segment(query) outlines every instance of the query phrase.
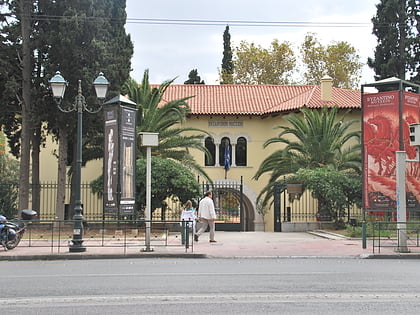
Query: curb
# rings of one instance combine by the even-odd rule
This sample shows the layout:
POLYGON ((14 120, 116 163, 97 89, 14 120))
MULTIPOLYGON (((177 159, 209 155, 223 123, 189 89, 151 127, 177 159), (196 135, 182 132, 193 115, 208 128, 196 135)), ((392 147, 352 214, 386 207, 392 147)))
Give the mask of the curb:
POLYGON ((130 259, 137 258, 135 259, 152 258, 186 258, 184 259, 199 258, 197 259, 209 258, 204 254, 192 254, 188 253, 184 254, 162 254, 150 253, 144 254, 145 253, 141 254, 106 254, 108 255, 99 254, 95 255, 95 254, 88 255, 80 254, 62 254, 40 255, 16 255, 0 256, 0 261, 21 261, 42 260, 46 261, 57 260, 80 260, 103 259, 130 259))
POLYGON ((362 254, 360 258, 365 259, 420 259, 420 254, 401 254, 395 253, 397 254, 362 254))
POLYGON ((146 259, 144 258, 163 259, 420 259, 420 254, 364 254, 349 256, 309 256, 289 255, 267 256, 224 256, 201 254, 188 253, 184 254, 168 254, 162 253, 160 254, 154 253, 140 254, 92 254, 88 255, 82 254, 62 254, 40 255, 16 255, 0 256, 0 261, 43 261, 66 260, 90 260, 97 259, 95 260, 104 259, 146 259))

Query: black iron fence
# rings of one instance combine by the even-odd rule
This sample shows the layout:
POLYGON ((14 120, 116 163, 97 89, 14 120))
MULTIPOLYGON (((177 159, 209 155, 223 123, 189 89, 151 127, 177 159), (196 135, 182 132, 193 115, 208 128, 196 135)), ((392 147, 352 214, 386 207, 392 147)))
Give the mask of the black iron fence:
MULTIPOLYGON (((121 249, 125 254, 130 251, 136 251, 144 249, 146 245, 146 220, 85 220, 83 223, 84 229, 83 240, 83 246, 87 248, 104 248, 117 247, 121 249)), ((35 220, 30 222, 26 222, 27 226, 26 231, 23 238, 18 246, 37 247, 49 248, 52 252, 63 252, 67 251, 73 237, 73 232, 74 220, 35 220)), ((150 245, 153 247, 176 247, 185 249, 186 253, 188 250, 193 251, 193 233, 187 222, 183 221, 159 221, 157 222, 152 220, 150 232, 150 245)))
MULTIPOLYGON (((312 191, 306 190, 301 194, 297 197, 294 197, 285 190, 279 194, 279 200, 278 198, 279 206, 279 221, 286 222, 305 222, 326 221, 330 221, 332 218, 324 218, 319 216, 318 211, 318 200, 312 197, 312 191)), ((362 215, 362 209, 361 209, 355 205, 348 207, 345 212, 343 219, 350 222, 351 218, 358 217, 362 215)))
POLYGON ((402 223, 394 221, 375 221, 371 223, 371 233, 373 248, 373 253, 377 250, 380 254, 381 248, 390 248, 396 251, 401 251, 402 248, 406 249, 410 252, 413 251, 420 252, 420 242, 419 238, 420 232, 420 221, 411 221, 402 223))
MULTIPOLYGON (((31 185, 30 190, 30 208, 37 211, 39 220, 57 220, 57 215, 56 202, 58 185, 54 182, 46 182, 39 185, 31 185)), ((119 219, 111 216, 104 217, 103 208, 103 202, 102 197, 93 193, 89 183, 81 183, 81 196, 83 211, 83 217, 87 220, 119 219)), ((0 213, 9 218, 16 217, 18 212, 18 186, 4 183, 0 183, 0 213)), ((162 207, 153 211, 152 216, 152 220, 179 220, 182 209, 182 206, 179 201, 172 199, 168 199, 162 207)), ((71 220, 73 216, 73 210, 70 202, 71 190, 71 185, 66 183, 65 188, 64 220, 71 220)))

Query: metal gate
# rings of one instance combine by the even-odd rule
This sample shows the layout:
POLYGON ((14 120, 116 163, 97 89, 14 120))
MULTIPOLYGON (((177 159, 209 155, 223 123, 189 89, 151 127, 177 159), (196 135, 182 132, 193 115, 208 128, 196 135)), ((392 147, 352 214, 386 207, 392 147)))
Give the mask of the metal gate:
POLYGON ((213 194, 213 199, 217 216, 216 225, 216 230, 221 231, 244 231, 246 230, 244 210, 243 190, 242 178, 240 183, 230 182, 222 182, 210 184, 202 184, 202 196, 207 190, 212 190, 213 194))

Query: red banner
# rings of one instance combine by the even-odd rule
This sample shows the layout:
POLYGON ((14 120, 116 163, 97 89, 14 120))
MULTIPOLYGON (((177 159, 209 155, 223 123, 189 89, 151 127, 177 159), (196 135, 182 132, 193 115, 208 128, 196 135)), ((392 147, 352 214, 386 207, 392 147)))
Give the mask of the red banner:
MULTIPOLYGON (((363 132, 364 154, 364 209, 396 209, 396 156, 395 152, 400 150, 400 146, 401 140, 408 159, 414 159, 416 156, 416 148, 409 145, 409 124, 420 122, 419 107, 419 95, 407 92, 403 92, 402 104, 400 108, 399 91, 392 91, 363 95, 363 132)), ((417 196, 420 196, 420 185, 417 179, 419 162, 407 162, 407 207, 417 207, 417 196)))

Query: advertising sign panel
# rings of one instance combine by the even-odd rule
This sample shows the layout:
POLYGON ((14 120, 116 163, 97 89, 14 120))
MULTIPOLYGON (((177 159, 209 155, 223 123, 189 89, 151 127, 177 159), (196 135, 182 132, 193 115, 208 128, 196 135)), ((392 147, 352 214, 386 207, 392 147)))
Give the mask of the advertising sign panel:
MULTIPOLYGON (((403 149, 407 154, 407 159, 414 159, 416 154, 415 147, 409 146, 409 124, 420 121, 419 108, 419 99, 418 94, 403 91, 401 108, 400 105, 399 91, 391 91, 363 95, 363 116, 364 170, 363 174, 364 194, 364 209, 396 209, 396 152, 401 150, 400 144, 403 143, 403 149)), ((416 178, 418 163, 408 163, 406 171, 407 181, 407 207, 417 207, 418 201, 416 196, 420 196, 420 187, 416 178)))
POLYGON ((120 181, 121 192, 120 209, 120 215, 130 215, 134 214, 135 198, 135 157, 136 151, 135 147, 136 131, 136 110, 126 107, 121 107, 121 135, 120 158, 120 168, 121 172, 120 181))
POLYGON ((104 172, 103 176, 104 180, 104 213, 110 215, 116 215, 118 212, 118 196, 117 192, 118 178, 118 145, 119 141, 118 134, 118 106, 107 106, 104 111, 105 119, 104 138, 105 136, 104 153, 104 172))
POLYGON ((106 106, 104 110, 105 116, 105 122, 104 161, 104 213, 107 215, 133 215, 135 211, 135 180, 136 128, 136 110, 131 108, 116 105, 114 106, 106 106))

